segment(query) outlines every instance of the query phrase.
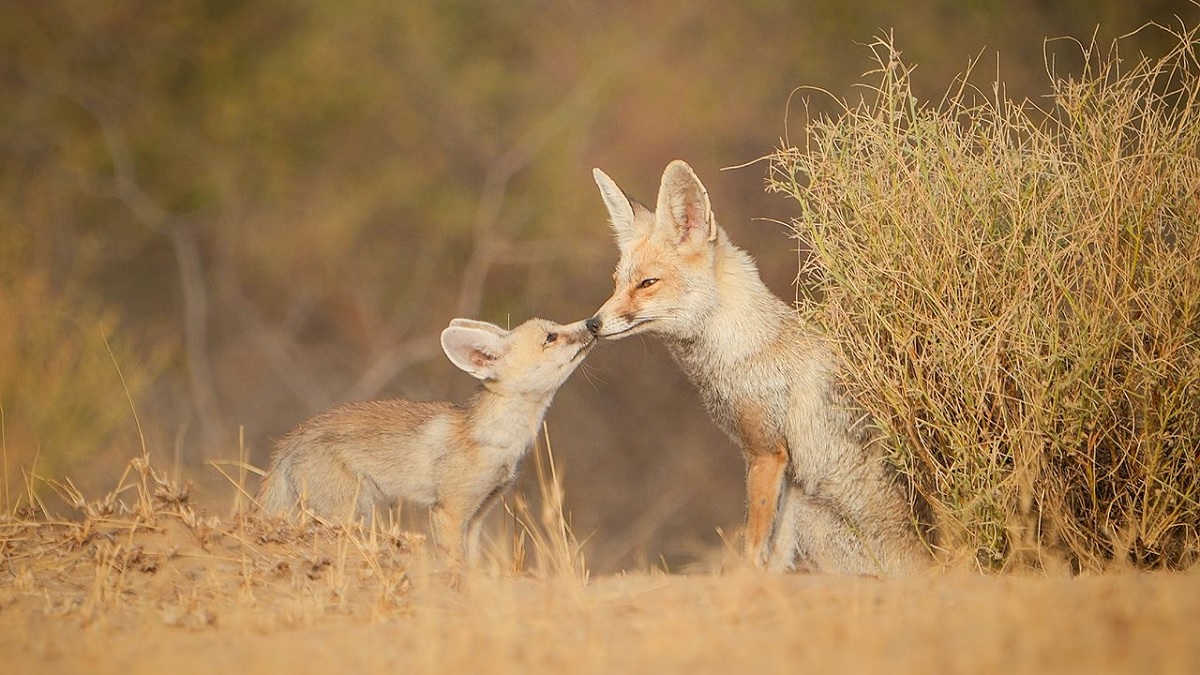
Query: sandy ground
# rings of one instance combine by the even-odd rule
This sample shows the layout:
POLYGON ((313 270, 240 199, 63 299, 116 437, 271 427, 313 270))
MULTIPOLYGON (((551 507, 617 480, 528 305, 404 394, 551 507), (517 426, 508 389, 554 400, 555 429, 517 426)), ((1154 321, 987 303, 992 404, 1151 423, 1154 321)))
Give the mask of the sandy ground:
POLYGON ((1123 572, 1097 576, 989 576, 961 572, 901 580, 763 574, 747 570, 701 575, 629 574, 584 580, 568 575, 508 575, 493 569, 451 591, 444 575, 432 570, 419 540, 398 536, 369 536, 313 527, 301 531, 250 520, 229 525, 184 514, 97 519, 69 523, 40 520, 0 520, 0 670, 6 673, 451 672, 872 672, 966 673, 1063 672, 1200 673, 1200 573, 1123 572))

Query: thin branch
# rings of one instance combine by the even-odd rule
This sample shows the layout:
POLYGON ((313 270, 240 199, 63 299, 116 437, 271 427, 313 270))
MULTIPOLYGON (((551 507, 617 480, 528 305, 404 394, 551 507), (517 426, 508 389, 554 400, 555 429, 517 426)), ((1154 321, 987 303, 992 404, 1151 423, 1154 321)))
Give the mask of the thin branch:
MULTIPOLYGON (((571 121, 580 117, 581 111, 592 101, 606 77, 604 73, 597 73, 582 82, 512 147, 492 162, 487 170, 473 220, 471 252, 465 264, 455 309, 455 316, 477 316, 480 312, 487 276, 494 267, 501 264, 530 264, 544 260, 546 255, 554 253, 546 242, 514 243, 497 235, 496 228, 512 177, 529 164, 571 121)), ((381 352, 343 394, 341 401, 373 397, 403 370, 437 356, 439 343, 437 333, 409 339, 381 352)))
POLYGON ((603 73, 597 73, 585 79, 512 147, 491 163, 487 170, 474 217, 472 253, 465 266, 456 311, 458 316, 477 314, 482 303, 483 289, 487 275, 503 251, 505 243, 497 237, 495 230, 501 209, 507 196, 508 185, 514 175, 527 166, 540 151, 569 123, 580 116, 580 110, 593 101, 605 77, 603 73))
POLYGON ((190 392, 194 407, 201 420, 201 431, 206 449, 214 447, 224 438, 224 425, 215 385, 208 343, 208 299, 203 261, 196 235, 187 221, 163 208, 143 190, 137 178, 134 159, 127 140, 114 122, 98 104, 64 90, 63 93, 80 105, 97 123, 113 163, 113 174, 110 186, 112 196, 122 203, 143 226, 166 237, 171 243, 176 260, 183 305, 183 326, 184 350, 188 365, 190 392))
POLYGON ((417 364, 435 358, 440 352, 440 343, 437 335, 424 335, 400 343, 386 350, 375 358, 371 364, 362 372, 354 383, 344 391, 338 400, 359 400, 374 397, 398 374, 417 364))
POLYGON ((222 265, 224 272, 221 276, 223 294, 227 307, 242 326, 259 354, 266 362, 272 373, 310 410, 320 410, 329 404, 328 390, 307 373, 300 360, 292 357, 295 350, 295 342, 287 331, 270 325, 261 315, 253 302, 242 291, 235 274, 228 265, 222 265))

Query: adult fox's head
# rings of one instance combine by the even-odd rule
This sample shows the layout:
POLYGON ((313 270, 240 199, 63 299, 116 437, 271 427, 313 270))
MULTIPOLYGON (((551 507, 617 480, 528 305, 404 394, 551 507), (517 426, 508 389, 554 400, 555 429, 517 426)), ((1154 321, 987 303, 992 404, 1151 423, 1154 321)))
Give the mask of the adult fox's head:
POLYGON ((719 303, 716 272, 718 248, 724 235, 716 223, 707 192, 689 165, 676 159, 664 170, 654 211, 630 198, 601 170, 595 168, 594 176, 607 207, 620 252, 620 259, 614 273, 615 289, 612 296, 586 324, 600 338, 615 339, 643 332, 652 332, 665 337, 688 338, 703 330, 705 319, 719 303))

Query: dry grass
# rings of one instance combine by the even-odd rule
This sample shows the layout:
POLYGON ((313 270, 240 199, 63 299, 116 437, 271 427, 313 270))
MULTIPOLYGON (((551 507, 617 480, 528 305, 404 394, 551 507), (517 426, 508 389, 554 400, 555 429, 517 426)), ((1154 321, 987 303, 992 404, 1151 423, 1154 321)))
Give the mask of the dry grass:
MULTIPOLYGON (((248 473, 260 472, 242 460, 214 463, 214 468, 229 478, 235 493, 229 517, 210 515, 190 500, 189 487, 172 480, 144 455, 130 462, 115 488, 100 500, 88 501, 69 480, 53 481, 26 474, 25 494, 8 505, 0 522, 0 548, 14 597, 37 604, 40 595, 44 614, 75 619, 85 626, 108 616, 154 612, 168 625, 192 627, 215 625, 220 615, 224 622, 264 629, 310 624, 320 616, 333 615, 379 620, 409 614, 414 578, 431 588, 450 587, 451 576, 425 544, 426 535, 401 527, 414 519, 377 519, 373 525, 328 523, 308 515, 292 521, 260 514, 245 483, 248 473), (52 515, 39 494, 44 485, 74 511, 68 519, 52 515), (233 476, 226 467, 239 468, 233 476)), ((502 577, 524 577, 581 587, 589 574, 563 508, 563 493, 546 434, 546 444, 535 449, 533 462, 539 491, 537 515, 524 495, 517 494, 506 508, 506 536, 490 542, 483 564, 464 583, 468 585, 502 577)))
POLYGON ((489 562, 454 591, 420 537, 391 526, 368 529, 266 519, 248 513, 214 516, 143 458, 133 460, 115 490, 100 500, 88 501, 67 482, 52 485, 76 511, 68 520, 44 512, 31 491, 0 519, 0 650, 7 673, 229 672, 327 672, 354 668, 408 672, 724 672, 749 668, 769 672, 815 669, 861 672, 1102 672, 1194 672, 1200 665, 1200 643, 1193 628, 1200 619, 1200 574, 1136 572, 1084 577, 937 575, 900 581, 794 575, 767 575, 736 567, 721 573, 674 576, 650 571, 591 580, 562 508, 551 454, 539 452, 540 501, 547 505, 534 511, 515 498, 508 535, 489 547, 489 562))
POLYGON ((326 613, 383 616, 398 610, 410 586, 422 539, 404 532, 328 526, 313 522, 292 524, 244 513, 226 519, 207 515, 190 502, 188 492, 141 458, 132 461, 117 488, 101 500, 88 502, 67 482, 52 485, 76 511, 71 519, 56 518, 27 501, 0 525, 7 573, 12 575, 12 591, 25 602, 42 602, 42 611, 51 616, 71 617, 85 626, 108 617, 149 612, 160 616, 164 624, 194 628, 215 624, 219 615, 229 621, 270 619, 269 627, 302 625, 326 613), (253 611, 265 603, 276 610, 262 615, 253 611))
POLYGON ((1200 240, 1200 41, 1193 29, 1177 33, 1178 47, 1164 58, 1119 60, 1117 48, 1081 47, 1088 68, 1076 78, 1053 77, 1054 93, 1041 107, 1007 99, 1002 85, 978 91, 965 75, 937 105, 920 104, 910 92, 910 71, 887 39, 875 44, 879 76, 866 98, 837 117, 812 120, 804 147, 783 149, 774 158, 773 187, 794 196, 803 209, 795 231, 813 250, 811 274, 824 290, 825 301, 810 312, 842 346, 854 392, 887 434, 896 461, 934 508, 947 558, 967 558, 986 569, 1069 564, 1078 571, 1123 566, 1185 568, 1200 557, 1200 240))
POLYGON ((1088 577, 952 574, 897 581, 762 574, 733 566, 724 573, 668 575, 651 571, 592 580, 564 514, 550 452, 537 454, 541 509, 529 509, 521 496, 514 499, 507 536, 491 544, 487 563, 456 592, 428 553, 424 537, 389 526, 366 528, 264 519, 252 514, 209 515, 179 486, 141 457, 131 462, 117 488, 99 500, 88 501, 66 481, 52 486, 75 509, 71 519, 56 518, 41 507, 32 489, 0 519, 0 650, 7 673, 156 673, 165 669, 195 673, 369 669, 421 673, 531 671, 606 673, 617 671, 681 671, 713 673, 750 668, 771 673, 808 669, 909 673, 996 673, 1012 671, 1147 671, 1190 673, 1200 666, 1200 642, 1193 629, 1200 619, 1200 574, 1132 573, 1088 577))

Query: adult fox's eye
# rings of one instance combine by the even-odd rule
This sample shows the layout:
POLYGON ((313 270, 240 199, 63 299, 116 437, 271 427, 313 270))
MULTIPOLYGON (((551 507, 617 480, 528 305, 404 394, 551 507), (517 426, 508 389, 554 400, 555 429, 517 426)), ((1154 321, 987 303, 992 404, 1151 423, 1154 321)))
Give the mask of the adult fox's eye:
POLYGON ((643 289, 648 288, 658 282, 660 280, 657 278, 648 278, 643 280, 638 284, 637 289, 643 289))
POLYGON ((547 334, 545 339, 544 346, 550 344, 556 341, 558 337, 558 334, 552 332, 547 334))

